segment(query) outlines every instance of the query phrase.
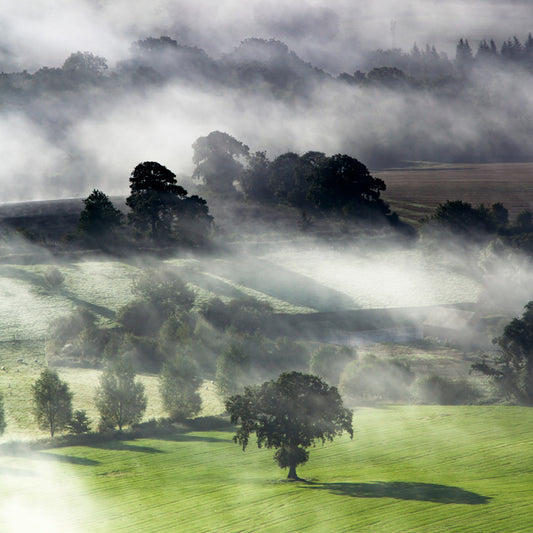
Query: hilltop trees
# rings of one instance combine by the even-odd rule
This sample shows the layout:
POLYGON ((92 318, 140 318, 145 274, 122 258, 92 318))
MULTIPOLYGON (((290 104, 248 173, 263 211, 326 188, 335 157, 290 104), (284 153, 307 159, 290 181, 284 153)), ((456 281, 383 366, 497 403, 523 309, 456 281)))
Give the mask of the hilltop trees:
POLYGON ((192 146, 194 151, 193 162, 196 167, 192 177, 202 182, 210 191, 222 194, 235 194, 236 190, 233 183, 240 180, 244 169, 241 159, 247 157, 249 153, 248 147, 225 132, 213 131, 206 136, 198 138, 192 146))
POLYGON ((185 189, 177 184, 175 174, 164 166, 156 162, 144 162, 137 165, 130 176, 130 187, 131 193, 125 203, 132 209, 128 217, 130 224, 154 240, 166 240, 174 238, 190 244, 199 244, 204 242, 212 225, 212 218, 209 214, 207 204, 203 199, 197 196, 188 197, 185 189), (189 234, 184 230, 193 222, 195 228, 189 228, 189 234))
POLYGON ((187 191, 177 184, 175 174, 164 166, 156 162, 144 162, 137 165, 130 176, 130 187, 131 193, 125 202, 131 209, 129 216, 129 222, 140 231, 147 233, 154 239, 169 235, 172 220, 176 213, 180 200, 186 197, 187 191))
POLYGON ((232 396, 225 403, 233 424, 240 422, 241 426, 234 437, 234 441, 246 449, 251 434, 256 433, 258 446, 277 449, 274 458, 281 468, 289 468, 288 479, 297 480, 296 466, 306 462, 309 455, 307 449, 317 441, 331 441, 345 431, 353 438, 352 411, 344 407, 337 389, 326 384, 318 377, 297 372, 282 373, 276 381, 269 381, 257 386, 246 387, 244 394, 232 396))
POLYGON ((99 240, 106 239, 111 235, 113 231, 121 225, 122 218, 122 214, 119 210, 115 208, 109 197, 100 190, 94 189, 87 198, 83 200, 85 207, 81 213, 78 226, 80 230, 90 238, 99 240))
POLYGON ((69 389, 68 384, 60 379, 56 371, 48 369, 44 369, 37 381, 32 386, 35 416, 39 425, 42 429, 48 429, 52 438, 56 431, 63 429, 70 421, 72 417, 72 394, 69 389))
POLYGON ((100 429, 113 429, 118 426, 120 431, 125 426, 140 422, 146 408, 147 403, 143 384, 135 381, 135 373, 131 365, 123 359, 117 361, 105 370, 100 379, 100 383, 95 396, 95 403, 100 415, 100 429))

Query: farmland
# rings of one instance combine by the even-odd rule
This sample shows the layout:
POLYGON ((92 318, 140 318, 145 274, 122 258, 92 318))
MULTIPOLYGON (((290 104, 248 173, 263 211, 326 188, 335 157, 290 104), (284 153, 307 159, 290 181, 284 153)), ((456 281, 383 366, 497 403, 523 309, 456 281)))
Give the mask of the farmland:
POLYGON ((533 519, 533 507, 530 497, 531 464, 528 460, 533 426, 532 411, 517 407, 414 407, 356 410, 355 419, 356 434, 352 442, 348 437, 311 450, 311 461, 298 472, 307 482, 283 483, 283 474, 273 462, 271 451, 250 446, 244 454, 232 441, 230 429, 201 432, 175 432, 164 437, 114 441, 72 447, 41 450, 26 458, 4 446, 0 466, 3 482, 0 489, 0 530, 21 531, 35 523, 41 530, 96 531, 342 531, 523 531, 533 519), (32 505, 32 514, 20 513, 29 501, 34 501, 37 486, 43 494, 32 505))
POLYGON ((533 208, 533 163, 456 164, 452 165, 422 162, 405 168, 376 171, 374 175, 384 180, 388 187, 383 197, 403 219, 412 224, 418 224, 421 218, 430 215, 439 203, 459 199, 476 206, 482 203, 488 206, 501 201, 509 211, 510 220, 514 218, 521 210, 533 208))

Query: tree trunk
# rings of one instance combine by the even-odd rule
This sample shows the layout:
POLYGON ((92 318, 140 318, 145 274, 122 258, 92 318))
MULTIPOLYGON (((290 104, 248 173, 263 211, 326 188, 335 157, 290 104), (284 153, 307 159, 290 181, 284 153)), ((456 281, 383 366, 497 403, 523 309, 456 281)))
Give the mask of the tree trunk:
POLYGON ((290 446, 289 457, 289 468, 288 479, 294 480, 298 480, 299 479, 296 472, 296 463, 297 465, 296 458, 297 456, 294 447, 290 446))
POLYGON ((296 473, 296 466, 292 460, 291 463, 289 467, 288 479, 297 480, 299 479, 296 473))

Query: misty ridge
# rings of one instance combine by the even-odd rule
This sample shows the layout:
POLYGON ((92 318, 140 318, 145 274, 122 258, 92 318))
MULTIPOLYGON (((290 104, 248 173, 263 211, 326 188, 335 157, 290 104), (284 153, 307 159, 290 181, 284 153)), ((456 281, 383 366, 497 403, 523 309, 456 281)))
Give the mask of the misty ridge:
POLYGON ((408 161, 474 162, 521 161, 531 159, 532 109, 531 94, 533 59, 533 39, 530 34, 522 41, 515 36, 497 44, 491 37, 480 40, 476 49, 465 37, 458 40, 454 59, 432 46, 414 45, 408 53, 396 47, 360 53, 349 71, 334 75, 303 60, 284 43, 276 39, 246 38, 229 53, 209 54, 199 47, 185 45, 170 37, 149 37, 132 42, 128 55, 110 66, 107 59, 91 52, 74 52, 59 66, 44 66, 32 72, 3 72, 0 76, 1 115, 0 136, 4 144, 3 179, 14 178, 4 200, 22 200, 82 196, 95 186, 113 195, 124 194, 124 171, 143 160, 158 160, 174 170, 189 188, 192 169, 191 145, 196 138, 212 130, 223 130, 247 143, 253 150, 266 150, 271 158, 289 151, 304 153, 315 148, 328 153, 348 153, 374 169, 401 165, 408 161))

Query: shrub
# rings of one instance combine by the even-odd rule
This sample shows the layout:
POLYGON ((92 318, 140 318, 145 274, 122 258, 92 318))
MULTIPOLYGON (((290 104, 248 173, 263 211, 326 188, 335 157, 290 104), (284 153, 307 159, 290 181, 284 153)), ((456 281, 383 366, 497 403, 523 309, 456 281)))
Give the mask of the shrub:
POLYGON ((49 266, 45 271, 43 275, 45 285, 47 289, 52 290, 57 290, 64 284, 65 278, 61 271, 57 267, 49 266))

